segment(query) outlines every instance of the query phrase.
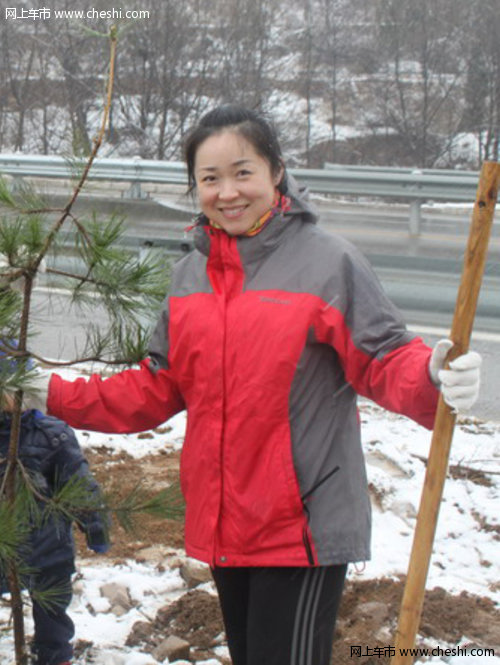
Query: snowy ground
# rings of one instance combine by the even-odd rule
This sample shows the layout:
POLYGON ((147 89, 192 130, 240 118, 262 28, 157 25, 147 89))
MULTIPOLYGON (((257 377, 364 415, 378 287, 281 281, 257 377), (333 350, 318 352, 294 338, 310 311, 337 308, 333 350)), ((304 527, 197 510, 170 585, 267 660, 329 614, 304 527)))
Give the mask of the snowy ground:
MULTIPOLYGON (((428 581, 428 588, 439 586, 453 593, 464 591, 491 598, 499 607, 500 597, 498 543, 500 468, 500 423, 486 423, 465 419, 456 428, 450 462, 450 476, 446 483, 428 581), (477 477, 487 479, 484 483, 477 483, 477 477)), ((406 572, 431 434, 408 420, 383 411, 370 403, 361 403, 361 415, 369 479, 374 491, 373 558, 362 570, 352 567, 350 575, 365 579, 392 576, 406 572)), ((168 559, 159 571, 158 564, 138 563, 130 559, 115 566, 95 558, 79 561, 71 612, 80 638, 93 642, 98 648, 91 660, 77 660, 78 665, 159 665, 151 655, 123 646, 133 624, 139 620, 153 619, 157 610, 188 591, 178 569, 170 567, 168 559), (113 581, 127 587, 136 607, 121 616, 110 613, 109 601, 101 595, 101 586, 113 581)), ((135 435, 125 436, 78 432, 82 448, 105 446, 125 451, 139 459, 157 449, 177 450, 181 447, 185 424, 185 414, 180 414, 169 422, 172 427, 165 444, 165 436, 143 439, 135 435)), ((0 608, 0 664, 9 665, 13 662, 13 647, 7 624, 9 617, 8 607, 4 603, 0 608)), ((495 657, 472 656, 435 658, 430 662, 457 665, 476 663, 500 665, 500 656, 495 657)), ((204 665, 219 665, 219 659, 204 660, 204 665)), ((30 617, 27 611, 27 631, 31 632, 30 617)), ((220 656, 227 656, 227 650, 220 646, 220 656)), ((71 376, 70 369, 62 373, 71 376)))

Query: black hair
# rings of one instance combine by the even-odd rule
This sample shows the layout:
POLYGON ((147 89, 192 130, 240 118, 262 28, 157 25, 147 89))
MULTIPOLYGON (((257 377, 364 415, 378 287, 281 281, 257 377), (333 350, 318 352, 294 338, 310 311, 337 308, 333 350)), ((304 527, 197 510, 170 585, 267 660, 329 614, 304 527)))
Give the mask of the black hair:
MULTIPOLYGON (((233 104, 228 104, 217 107, 203 116, 188 136, 184 145, 184 157, 187 167, 189 191, 194 191, 196 184, 194 172, 196 153, 200 145, 208 138, 227 129, 233 129, 251 143, 258 154, 269 162, 272 174, 277 175, 284 166, 281 149, 277 133, 272 123, 262 115, 253 110, 233 104)), ((285 177, 284 174, 277 188, 285 194, 285 177)))

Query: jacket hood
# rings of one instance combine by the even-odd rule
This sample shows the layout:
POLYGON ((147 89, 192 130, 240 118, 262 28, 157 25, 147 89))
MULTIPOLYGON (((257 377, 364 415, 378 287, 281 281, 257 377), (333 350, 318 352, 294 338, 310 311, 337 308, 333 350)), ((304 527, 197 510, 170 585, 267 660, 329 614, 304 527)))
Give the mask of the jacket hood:
POLYGON ((301 186, 294 177, 287 172, 285 175, 285 193, 291 200, 291 208, 288 214, 300 215, 303 222, 312 223, 317 223, 319 215, 317 209, 309 200, 309 190, 306 186, 301 186))

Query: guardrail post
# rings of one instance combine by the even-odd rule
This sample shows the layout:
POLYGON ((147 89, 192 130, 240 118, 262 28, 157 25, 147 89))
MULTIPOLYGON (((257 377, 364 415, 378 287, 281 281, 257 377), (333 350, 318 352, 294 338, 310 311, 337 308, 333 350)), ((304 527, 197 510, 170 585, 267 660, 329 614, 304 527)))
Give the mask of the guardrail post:
POLYGON ((132 181, 129 189, 122 193, 122 198, 141 199, 148 198, 147 194, 142 191, 141 184, 142 166, 140 157, 136 156, 134 159, 134 170, 138 178, 132 181))
POLYGON ((414 200, 410 202, 409 219, 409 230, 410 236, 419 236, 421 231, 421 202, 418 200, 414 200))
POLYGON ((12 178, 11 191, 15 194, 20 192, 24 189, 25 182, 23 177, 19 175, 13 175, 12 178))
POLYGON ((137 180, 132 182, 128 190, 125 190, 122 194, 122 198, 139 199, 149 198, 142 190, 140 181, 137 180))

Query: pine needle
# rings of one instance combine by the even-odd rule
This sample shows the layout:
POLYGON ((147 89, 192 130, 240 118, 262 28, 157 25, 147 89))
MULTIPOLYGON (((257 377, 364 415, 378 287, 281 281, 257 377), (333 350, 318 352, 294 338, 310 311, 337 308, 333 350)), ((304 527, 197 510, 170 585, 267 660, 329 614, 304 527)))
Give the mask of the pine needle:
POLYGON ((170 486, 149 497, 145 493, 141 485, 137 485, 113 511, 119 523, 126 532, 134 532, 136 529, 136 517, 141 514, 147 514, 154 517, 179 521, 184 520, 185 508, 184 501, 179 483, 175 483, 170 486))
POLYGON ((8 208, 12 208, 12 209, 16 207, 16 203, 12 193, 11 188, 6 180, 2 177, 0 177, 0 204, 8 208))

